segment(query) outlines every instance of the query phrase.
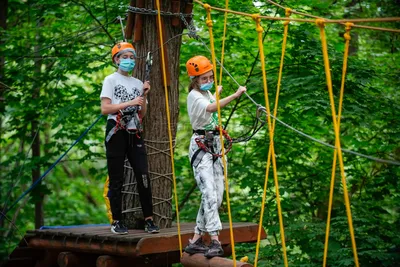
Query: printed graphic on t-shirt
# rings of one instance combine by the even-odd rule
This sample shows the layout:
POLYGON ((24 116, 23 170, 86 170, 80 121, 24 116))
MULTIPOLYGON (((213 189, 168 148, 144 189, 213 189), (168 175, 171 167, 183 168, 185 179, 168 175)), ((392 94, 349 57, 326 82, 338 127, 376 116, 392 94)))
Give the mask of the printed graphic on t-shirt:
MULTIPOLYGON (((214 130, 218 124, 218 114, 217 112, 213 112, 211 116, 211 122, 208 124, 204 126, 205 130, 214 130)), ((211 99, 210 98, 210 102, 211 104, 215 102, 215 100, 211 99)))
MULTIPOLYGON (((140 96, 140 90, 135 87, 133 88, 131 93, 128 93, 128 91, 126 87, 120 84, 119 84, 115 86, 114 91, 114 97, 122 102, 126 102, 135 99, 135 98, 140 96)), ((132 111, 134 110, 136 111, 138 110, 138 106, 130 106, 124 110, 128 111, 132 111)))

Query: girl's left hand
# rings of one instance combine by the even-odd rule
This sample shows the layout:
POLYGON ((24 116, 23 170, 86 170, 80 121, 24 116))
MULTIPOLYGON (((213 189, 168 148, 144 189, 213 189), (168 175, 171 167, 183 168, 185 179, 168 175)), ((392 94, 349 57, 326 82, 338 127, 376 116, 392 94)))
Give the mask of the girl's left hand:
POLYGON ((150 81, 145 81, 143 85, 143 95, 146 96, 147 96, 147 95, 150 90, 150 81))
POLYGON ((217 86, 218 94, 220 95, 223 89, 222 85, 218 85, 220 86, 217 86))

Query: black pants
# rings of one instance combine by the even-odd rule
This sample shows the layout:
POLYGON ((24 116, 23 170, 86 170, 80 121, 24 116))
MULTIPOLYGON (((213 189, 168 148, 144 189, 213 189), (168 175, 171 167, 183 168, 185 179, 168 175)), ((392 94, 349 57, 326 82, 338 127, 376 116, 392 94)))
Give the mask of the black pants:
MULTIPOLYGON (((134 172, 137 183, 139 196, 144 217, 148 217, 153 215, 152 202, 152 195, 149 175, 148 170, 147 154, 144 142, 142 138, 136 134, 129 133, 125 130, 121 129, 116 132, 106 144, 106 152, 109 181, 109 187, 108 196, 110 203, 113 220, 122 220, 122 212, 121 208, 122 204, 122 195, 121 191, 124 180, 124 165, 125 157, 127 157, 134 172)), ((115 121, 110 119, 107 123, 106 134, 115 126, 115 121)))

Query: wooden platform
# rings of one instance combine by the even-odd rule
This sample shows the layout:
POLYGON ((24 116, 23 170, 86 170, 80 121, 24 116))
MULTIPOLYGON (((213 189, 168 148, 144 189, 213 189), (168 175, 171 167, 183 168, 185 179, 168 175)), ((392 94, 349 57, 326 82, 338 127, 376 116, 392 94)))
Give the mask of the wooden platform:
MULTIPOLYGON (((14 250, 5 266, 33 266, 38 267, 43 266, 129 266, 153 266, 171 266, 171 264, 180 262, 180 254, 177 227, 163 229, 157 234, 149 234, 141 230, 130 230, 128 235, 118 235, 111 233, 110 226, 100 225, 77 226, 54 228, 28 231, 25 237, 26 243, 23 239, 18 247, 14 250), (80 265, 76 262, 71 265, 74 259, 84 264, 80 265), (113 261, 114 265, 106 264, 113 261)), ((250 242, 255 242, 257 239, 258 225, 253 223, 234 223, 233 229, 235 243, 250 242)), ((220 240, 227 256, 231 254, 229 224, 223 224, 223 229, 220 233, 220 240)), ((184 248, 193 234, 194 223, 182 223, 181 228, 182 247, 184 248)), ((267 236, 263 230, 261 237, 263 239, 267 236)))

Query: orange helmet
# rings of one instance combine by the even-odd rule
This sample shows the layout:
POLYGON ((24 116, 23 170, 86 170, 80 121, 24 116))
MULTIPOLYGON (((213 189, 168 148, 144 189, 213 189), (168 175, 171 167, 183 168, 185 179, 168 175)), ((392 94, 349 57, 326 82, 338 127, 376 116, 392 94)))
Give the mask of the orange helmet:
POLYGON ((186 64, 188 75, 191 77, 193 77, 201 75, 211 70, 213 70, 213 66, 209 60, 206 57, 202 56, 195 56, 188 60, 186 64))
POLYGON ((114 61, 114 57, 119 53, 122 51, 130 51, 134 53, 135 56, 136 54, 135 49, 131 43, 125 42, 119 42, 121 43, 117 43, 112 49, 112 61, 114 61))

